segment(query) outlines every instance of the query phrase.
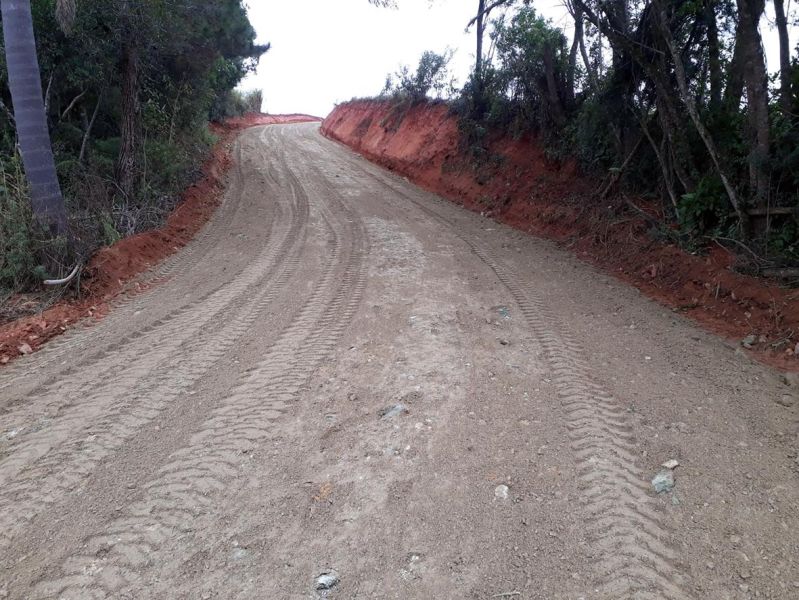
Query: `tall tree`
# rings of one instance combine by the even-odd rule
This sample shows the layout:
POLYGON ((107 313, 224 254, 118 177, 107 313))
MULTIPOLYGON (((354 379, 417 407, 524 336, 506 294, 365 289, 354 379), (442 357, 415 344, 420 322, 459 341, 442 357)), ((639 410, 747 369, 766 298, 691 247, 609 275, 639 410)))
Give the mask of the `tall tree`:
POLYGON ((33 28, 30 0, 1 0, 4 40, 9 83, 20 150, 26 175, 29 181, 32 209, 38 221, 54 236, 66 235, 68 227, 67 217, 64 200, 57 175, 45 110, 40 71, 33 28))
POLYGON ((475 92, 478 97, 481 97, 484 84, 484 64, 483 48, 485 33, 491 12, 498 8, 509 5, 515 0, 478 0, 478 10, 476 16, 469 21, 467 26, 467 30, 476 25, 476 47, 474 76, 475 84, 475 92))
POLYGON ((745 84, 750 128, 751 148, 748 159, 750 178, 750 190, 758 207, 765 207, 768 201, 769 187, 768 164, 770 149, 768 78, 759 27, 759 23, 764 9, 765 0, 736 0, 738 11, 738 26, 736 46, 740 45, 742 60, 741 67, 745 84))
POLYGON ((120 14, 122 47, 120 71, 122 75, 121 97, 121 126, 120 151, 117 164, 117 177, 120 189, 125 197, 129 198, 133 196, 136 179, 137 123, 139 84, 139 54, 137 34, 134 28, 134 18, 129 0, 122 0, 120 14))
POLYGON ((791 110, 791 74, 790 51, 790 43, 784 0, 774 0, 775 16, 775 21, 778 33, 779 41, 780 71, 780 104, 783 110, 788 114, 791 110))

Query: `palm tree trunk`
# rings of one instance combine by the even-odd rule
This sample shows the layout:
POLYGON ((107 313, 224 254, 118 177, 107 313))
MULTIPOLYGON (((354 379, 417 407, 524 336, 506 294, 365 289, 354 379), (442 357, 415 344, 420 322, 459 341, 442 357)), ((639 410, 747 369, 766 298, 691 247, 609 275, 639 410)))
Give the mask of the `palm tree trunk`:
POLYGON ((32 21, 30 0, 0 0, 7 67, 18 138, 24 167, 30 186, 31 203, 34 214, 43 227, 55 236, 65 235, 68 227, 64 201, 58 180, 46 117, 32 21))

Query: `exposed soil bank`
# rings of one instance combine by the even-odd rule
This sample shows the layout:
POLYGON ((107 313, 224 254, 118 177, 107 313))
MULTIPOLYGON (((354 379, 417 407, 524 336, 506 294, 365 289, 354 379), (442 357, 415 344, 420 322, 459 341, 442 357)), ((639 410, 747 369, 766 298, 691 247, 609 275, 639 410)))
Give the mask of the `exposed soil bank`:
MULTIPOLYGON (((503 158, 492 166, 475 170, 460 142, 457 120, 443 103, 418 105, 401 114, 389 104, 378 101, 354 101, 340 105, 323 121, 322 133, 349 146, 371 160, 410 178, 413 182, 456 203, 519 229, 556 240, 585 260, 603 268, 662 303, 684 313, 707 328, 737 343, 750 336, 753 355, 759 360, 787 370, 799 372, 799 290, 782 288, 776 283, 733 272, 736 257, 721 247, 712 247, 705 255, 694 255, 653 235, 651 222, 625 202, 616 199, 600 203, 592 197, 598 183, 580 176, 573 164, 554 163, 546 158, 543 146, 533 138, 495 139, 488 145, 492 154, 503 158)), ((656 215, 657 207, 639 205, 651 215, 656 215)))
POLYGON ((100 318, 108 313, 110 302, 124 293, 136 293, 146 287, 134 279, 186 245, 206 224, 221 201, 227 171, 231 165, 231 152, 233 140, 241 130, 253 126, 314 121, 321 120, 316 117, 301 114, 283 115, 268 115, 252 114, 211 125, 212 131, 220 138, 203 167, 201 178, 186 190, 179 204, 161 228, 126 238, 111 246, 100 250, 91 260, 82 273, 81 293, 79 297, 60 301, 42 312, 0 325, 0 366, 25 353, 31 352, 76 323, 88 317, 100 318))

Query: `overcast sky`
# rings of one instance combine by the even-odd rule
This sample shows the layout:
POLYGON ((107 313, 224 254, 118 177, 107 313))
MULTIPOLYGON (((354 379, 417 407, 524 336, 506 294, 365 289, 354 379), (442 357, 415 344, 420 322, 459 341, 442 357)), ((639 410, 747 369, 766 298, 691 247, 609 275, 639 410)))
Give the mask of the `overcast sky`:
MULTIPOLYGON (((258 71, 243 82, 242 89, 261 88, 265 93, 264 111, 272 113, 300 112, 325 117, 336 103, 356 97, 373 96, 381 91, 387 74, 406 64, 414 67, 425 50, 442 52, 449 46, 455 53, 450 69, 462 85, 474 58, 474 35, 464 33, 465 26, 473 15, 477 4, 475 0, 398 0, 399 10, 376 8, 364 0, 248 0, 250 18, 258 33, 259 42, 270 42, 273 48, 262 58, 258 71)), ((537 0, 534 6, 557 25, 568 26, 569 19, 561 0, 537 0)), ((777 66, 775 35, 765 19, 763 29, 770 68, 777 66)))

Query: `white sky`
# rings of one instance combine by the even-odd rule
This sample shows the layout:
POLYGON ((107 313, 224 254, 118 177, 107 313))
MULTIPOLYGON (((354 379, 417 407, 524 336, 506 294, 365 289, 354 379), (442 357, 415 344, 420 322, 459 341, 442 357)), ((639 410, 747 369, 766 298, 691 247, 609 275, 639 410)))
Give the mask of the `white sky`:
MULTIPOLYGON (((262 57, 257 73, 248 77, 240 86, 244 89, 262 88, 264 92, 264 111, 272 113, 306 113, 325 117, 336 103, 356 97, 377 95, 381 91, 387 74, 395 71, 404 63, 414 68, 424 50, 442 52, 449 46, 455 53, 449 69, 462 85, 474 60, 474 33, 464 33, 465 26, 476 11, 477 0, 398 0, 399 10, 374 7, 365 0, 248 0, 250 19, 257 31, 259 42, 270 42, 273 48, 262 57)), ((560 26, 569 26, 569 19, 561 0, 539 0, 534 3, 537 11, 560 26)), ((763 31, 770 68, 778 68, 776 36, 764 18, 763 31)), ((794 33, 791 44, 797 43, 794 33)))

